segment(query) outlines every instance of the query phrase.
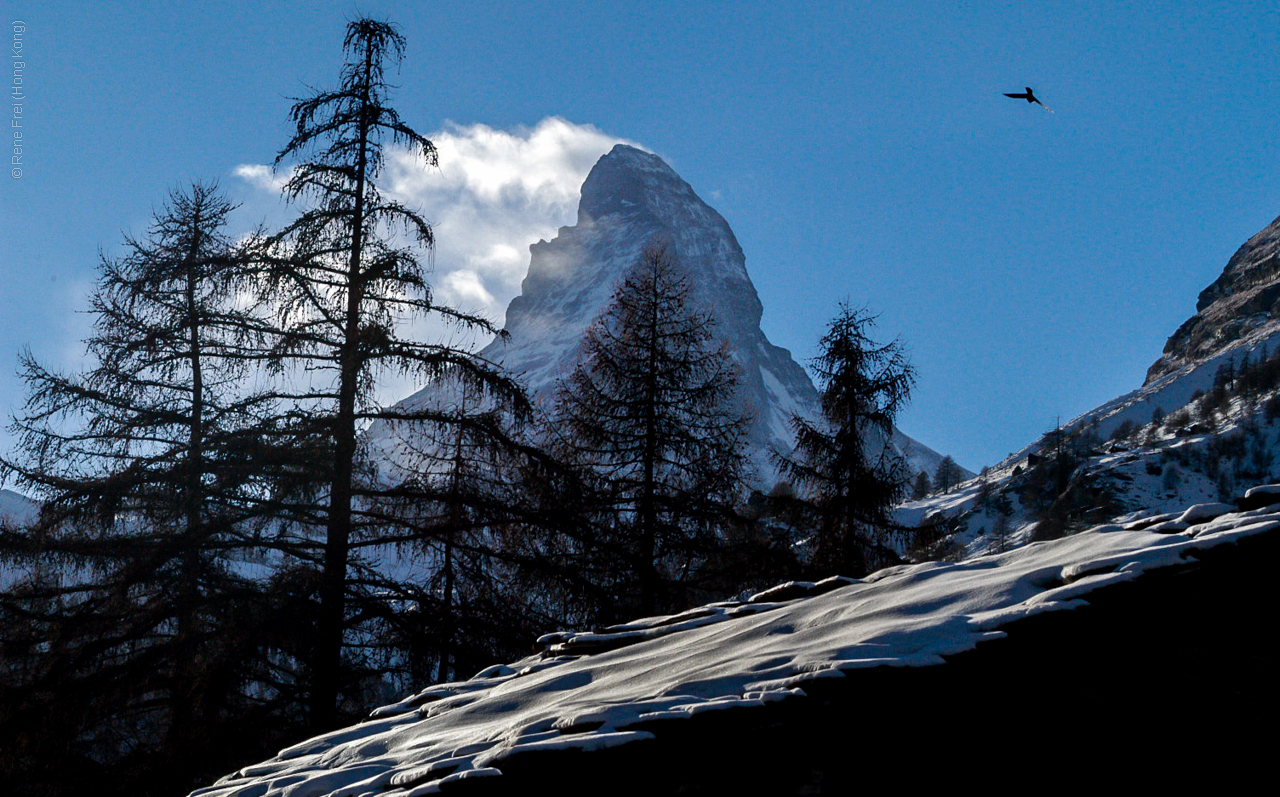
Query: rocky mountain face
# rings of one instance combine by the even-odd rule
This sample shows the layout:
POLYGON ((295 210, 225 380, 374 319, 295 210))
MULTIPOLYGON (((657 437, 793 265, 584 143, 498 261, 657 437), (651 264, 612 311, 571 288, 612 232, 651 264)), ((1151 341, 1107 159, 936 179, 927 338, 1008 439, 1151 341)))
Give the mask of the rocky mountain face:
MULTIPOLYGON (((767 489, 776 477, 767 452, 791 450, 792 436, 788 421, 793 414, 813 417, 818 395, 807 374, 786 349, 771 344, 760 327, 762 305, 746 269, 744 253, 725 219, 707 204, 659 156, 619 144, 599 160, 583 184, 576 225, 561 228, 554 240, 535 242, 521 294, 510 302, 506 317, 507 341, 495 340, 481 354, 522 376, 536 400, 546 403, 553 397, 557 382, 574 364, 584 331, 606 305, 624 274, 637 262, 645 245, 656 238, 667 244, 694 280, 694 301, 715 317, 717 335, 727 341, 741 370, 741 397, 754 417, 749 433, 753 461, 759 473, 758 485, 767 489)), ((912 469, 933 472, 941 458, 936 452, 897 432, 893 445, 907 456, 912 469)), ((409 407, 433 400, 430 386, 404 401, 409 407)))
POLYGON ((1280 217, 1244 243, 1230 259, 1220 277, 1199 294, 1195 313, 1169 339, 1160 358, 1149 369, 1145 384, 1151 384, 1162 377, 1191 363, 1206 360, 1220 353, 1268 335, 1280 328, 1280 217))

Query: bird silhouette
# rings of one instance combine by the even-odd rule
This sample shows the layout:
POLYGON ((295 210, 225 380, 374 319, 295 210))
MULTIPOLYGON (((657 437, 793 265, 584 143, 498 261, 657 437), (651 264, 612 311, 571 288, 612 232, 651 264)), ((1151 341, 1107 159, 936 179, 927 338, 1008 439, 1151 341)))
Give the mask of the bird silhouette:
POLYGON ((1029 103, 1033 103, 1038 104, 1047 111, 1051 112, 1053 111, 1043 104, 1034 94, 1032 88, 1029 86, 1025 88, 1025 93, 1004 93, 1004 96, 1016 99, 1024 99, 1029 103))

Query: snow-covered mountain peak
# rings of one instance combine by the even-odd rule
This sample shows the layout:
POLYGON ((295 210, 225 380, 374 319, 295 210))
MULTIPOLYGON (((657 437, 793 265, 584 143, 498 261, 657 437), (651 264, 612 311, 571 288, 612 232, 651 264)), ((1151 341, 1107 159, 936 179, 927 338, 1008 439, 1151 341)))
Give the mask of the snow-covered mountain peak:
MULTIPOLYGON (((760 327, 763 306, 747 272, 744 254, 729 224, 658 156, 620 143, 598 161, 583 184, 577 224, 561 228, 554 240, 534 242, 521 294, 511 301, 506 314, 507 339, 493 342, 480 353, 521 376, 536 401, 548 403, 577 358, 584 331, 607 305, 612 293, 652 240, 664 242, 693 280, 692 302, 715 318, 717 335, 728 342, 741 373, 740 398, 754 418, 748 436, 758 486, 768 489, 776 478, 769 451, 790 451, 792 446, 791 416, 815 416, 817 393, 807 374, 787 350, 771 344, 760 327)), ((935 470, 941 456, 904 436, 895 436, 894 444, 906 453, 913 470, 935 470)), ((404 405, 415 406, 432 399, 430 387, 405 400, 404 405)))
MULTIPOLYGON (((596 163, 583 184, 576 226, 561 228, 553 241, 532 244, 529 270, 519 295, 507 310, 507 330, 513 337, 511 349, 520 348, 549 333, 574 337, 574 345, 560 354, 576 354, 576 340, 604 306, 615 287, 649 242, 658 239, 670 245, 695 281, 696 301, 713 312, 720 324, 738 328, 724 336, 731 341, 758 328, 763 308, 745 268, 745 257, 728 223, 658 156, 620 143, 596 163)), ((531 388, 540 393, 544 374, 528 373, 531 388)), ((520 360, 507 355, 505 359, 509 365, 520 360)))
POLYGON ((653 212, 667 205, 674 199, 683 200, 691 204, 701 204, 692 188, 658 156, 624 144, 618 144, 598 161, 582 186, 578 219, 579 223, 613 213, 653 212))

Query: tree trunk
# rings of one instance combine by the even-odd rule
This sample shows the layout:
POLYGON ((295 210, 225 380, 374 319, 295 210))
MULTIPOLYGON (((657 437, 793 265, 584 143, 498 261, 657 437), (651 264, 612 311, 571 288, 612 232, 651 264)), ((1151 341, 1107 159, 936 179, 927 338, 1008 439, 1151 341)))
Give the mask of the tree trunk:
POLYGON ((171 707, 170 726, 166 746, 170 755, 183 756, 197 719, 199 698, 192 688, 195 683, 193 638, 198 620, 200 548, 202 544, 204 428, 203 424, 204 400, 200 319, 196 301, 198 276, 196 270, 201 242, 200 194, 193 194, 196 204, 192 221, 192 238, 187 256, 185 293, 184 298, 188 324, 188 355, 191 372, 191 394, 184 507, 185 529, 179 540, 181 566, 176 604, 177 608, 173 684, 170 691, 171 707))
POLYGON ((335 465, 330 488, 330 499, 320 591, 320 612, 312 700, 312 721, 316 730, 325 730, 335 723, 340 682, 345 618, 345 592, 351 537, 354 463, 357 448, 356 405, 359 377, 363 365, 360 335, 363 290, 361 257, 364 240, 364 217, 369 121, 369 83, 372 70, 372 48, 366 47, 354 200, 351 222, 351 246, 347 274, 347 303, 342 345, 339 354, 339 385, 338 410, 334 422, 335 465))
POLYGON ((642 460, 642 485, 639 505, 640 535, 638 558, 641 594, 641 613, 646 616, 653 614, 657 607, 658 575, 656 567, 657 529, 656 482, 657 438, 657 406, 658 328, 657 318, 660 299, 657 280, 653 279, 650 299, 647 362, 643 411, 645 424, 642 460))
POLYGON ((845 513, 843 535, 841 542, 841 554, 843 574, 852 577, 866 576, 867 566, 864 546, 858 536, 858 521, 855 508, 855 493, 857 486, 854 482, 855 466, 862 454, 861 448, 864 444, 862 437, 858 432, 858 416, 854 401, 850 400, 847 420, 851 434, 847 444, 852 448, 844 452, 845 462, 843 467, 845 486, 845 513))

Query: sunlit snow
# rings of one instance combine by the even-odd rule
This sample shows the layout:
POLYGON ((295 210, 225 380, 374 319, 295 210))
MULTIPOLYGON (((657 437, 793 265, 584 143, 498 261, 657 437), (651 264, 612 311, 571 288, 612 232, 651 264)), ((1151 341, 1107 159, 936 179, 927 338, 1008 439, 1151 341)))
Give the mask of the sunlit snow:
POLYGON ((649 618, 592 633, 560 632, 539 639, 542 652, 512 664, 492 666, 468 681, 434 686, 374 712, 370 721, 297 744, 270 761, 248 767, 195 794, 222 797, 303 797, 377 795, 408 797, 435 793, 456 778, 500 776, 504 760, 518 753, 572 748, 595 750, 652 737, 636 727, 655 719, 688 718, 707 711, 747 711, 773 701, 806 699, 805 686, 816 679, 837 678, 866 667, 938 666, 947 657, 1004 635, 1001 627, 1032 614, 1078 608, 1099 587, 1134 579, 1149 570, 1176 565, 1195 552, 1280 530, 1280 504, 1244 512, 1227 505, 1198 505, 1172 516, 1104 526, 1065 538, 952 564, 935 562, 885 569, 863 580, 842 579, 781 585, 743 601, 716 603, 669 617, 649 618))

